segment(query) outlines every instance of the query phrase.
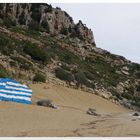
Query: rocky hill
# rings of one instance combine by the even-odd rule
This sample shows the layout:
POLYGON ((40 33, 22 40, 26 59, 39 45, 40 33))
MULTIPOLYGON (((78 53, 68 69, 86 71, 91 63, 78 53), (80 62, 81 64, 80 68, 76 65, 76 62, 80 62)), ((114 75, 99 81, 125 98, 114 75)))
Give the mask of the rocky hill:
POLYGON ((140 107, 140 65, 132 62, 124 58, 124 57, 112 54, 105 50, 96 47, 96 45, 92 31, 84 24, 80 20, 76 25, 72 18, 64 11, 59 8, 54 8, 50 5, 46 4, 37 4, 0 4, 0 77, 12 77, 19 80, 24 82, 29 81, 51 82, 74 88, 79 88, 88 92, 97 94, 118 104, 124 105, 130 108, 135 108, 134 106, 140 107))
POLYGON ((37 30, 44 31, 50 34, 56 34, 54 35, 63 34, 65 35, 77 37, 89 43, 94 43, 93 35, 91 30, 89 29, 88 29, 80 20, 78 24, 74 24, 72 17, 71 17, 64 11, 63 11, 59 8, 52 8, 52 6, 47 4, 0 4, 0 18, 5 21, 6 23, 8 19, 10 23, 16 25, 21 25, 25 27, 34 28, 37 30))

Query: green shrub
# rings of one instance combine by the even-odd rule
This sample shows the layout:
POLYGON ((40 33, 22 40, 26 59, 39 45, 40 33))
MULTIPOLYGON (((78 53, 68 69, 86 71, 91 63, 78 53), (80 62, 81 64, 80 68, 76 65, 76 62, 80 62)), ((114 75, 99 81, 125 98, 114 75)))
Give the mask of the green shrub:
POLYGON ((6 78, 10 77, 10 75, 8 71, 0 65, 0 78, 6 78))
POLYGON ((116 94, 116 97, 121 100, 122 100, 122 96, 120 94, 116 94))
POLYGON ((4 78, 9 77, 9 76, 6 70, 4 70, 0 69, 0 78, 4 78))
POLYGON ((77 81, 81 84, 85 84, 83 85, 87 84, 87 79, 83 72, 79 71, 79 72, 75 74, 75 77, 76 81, 77 81))
POLYGON ((93 82, 89 82, 87 78, 83 72, 81 71, 79 71, 79 72, 75 74, 75 79, 79 84, 84 85, 90 88, 94 89, 95 88, 95 84, 93 82))
POLYGON ((4 34, 0 33, 0 46, 5 46, 11 43, 9 38, 4 34))
POLYGON ((40 82, 46 82, 46 76, 40 73, 38 73, 34 76, 33 81, 40 82))
POLYGON ((80 60, 78 56, 77 56, 71 52, 65 49, 62 49, 60 48, 62 52, 63 53, 59 53, 58 51, 58 55, 60 59, 61 60, 69 64, 80 64, 80 60))
POLYGON ((7 28, 9 28, 13 26, 16 26, 16 21, 11 20, 13 19, 8 18, 4 18, 3 23, 7 28))
POLYGON ((68 66, 64 64, 60 67, 63 67, 61 68, 67 71, 70 71, 70 67, 68 67, 68 66))
POLYGON ((46 63, 48 60, 49 59, 47 53, 44 49, 37 46, 36 44, 26 41, 25 43, 24 41, 24 46, 25 46, 23 50, 26 54, 30 55, 33 59, 40 61, 43 61, 41 62, 46 63))
POLYGON ((77 64, 77 65, 81 63, 81 62, 80 58, 73 53, 66 49, 61 47, 58 43, 54 42, 53 43, 51 46, 51 47, 46 48, 46 50, 51 57, 54 56, 58 56, 60 60, 68 64, 77 64))
POLYGON ((135 103, 136 102, 140 102, 140 97, 138 96, 134 96, 135 103))
POLYGON ((128 94, 134 95, 134 87, 132 86, 128 87, 130 88, 126 88, 128 94))
POLYGON ((40 39, 38 38, 40 35, 40 31, 39 33, 40 29, 40 26, 38 24, 36 29, 32 29, 32 27, 30 28, 29 26, 29 28, 24 30, 23 34, 26 34, 24 35, 29 36, 36 39, 40 39))
POLYGON ((132 65, 134 69, 138 71, 139 69, 140 71, 140 64, 135 63, 131 63, 134 65, 132 65))
MULTIPOLYGON (((134 63, 131 64, 133 65, 129 65, 129 73, 133 74, 135 71, 140 71, 140 64, 134 63)), ((139 77, 139 74, 138 75, 139 77)))
POLYGON ((112 89, 110 89, 111 94, 121 100, 122 100, 122 98, 121 94, 119 94, 116 90, 112 89))
POLYGON ((27 70, 32 69, 33 68, 33 64, 25 59, 21 57, 10 57, 15 61, 17 61, 20 67, 21 68, 27 70))
POLYGON ((72 62, 72 58, 70 54, 66 54, 68 55, 64 55, 63 58, 67 63, 71 63, 72 62))
POLYGON ((9 54, 14 53, 12 52, 16 49, 15 42, 9 38, 9 37, 2 33, 0 33, 0 50, 3 54, 7 55, 11 55, 9 54))
POLYGON ((85 75, 82 71, 75 72, 73 75, 69 72, 67 71, 69 71, 68 67, 63 66, 64 69, 60 68, 57 68, 55 71, 56 77, 60 79, 66 81, 70 81, 68 82, 76 80, 78 83, 78 84, 85 85, 90 88, 94 89, 95 87, 94 83, 93 82, 89 82, 85 75))
POLYGON ((62 80, 67 81, 72 81, 72 74, 69 72, 68 72, 65 70, 61 68, 57 68, 56 67, 55 72, 56 77, 62 80))
POLYGON ((129 100, 133 100, 134 98, 134 96, 128 93, 122 93, 122 97, 123 97, 129 100))
POLYGON ((136 74, 136 78, 140 79, 140 72, 137 72, 136 74))
POLYGON ((135 102, 131 104, 140 108, 140 101, 139 102, 135 102))
POLYGON ((85 76, 90 80, 95 80, 95 78, 93 74, 88 71, 84 72, 85 76))
POLYGON ((87 81, 86 86, 90 88, 95 89, 95 85, 92 81, 92 83, 88 82, 87 81))
POLYGON ((104 84, 106 84, 106 86, 111 86, 109 85, 113 86, 116 86, 119 82, 125 80, 122 78, 126 78, 125 77, 121 75, 121 76, 115 72, 115 68, 113 67, 111 67, 111 65, 98 58, 96 58, 96 61, 94 65, 94 69, 96 70, 93 70, 99 72, 99 76, 103 78, 104 80, 104 84))

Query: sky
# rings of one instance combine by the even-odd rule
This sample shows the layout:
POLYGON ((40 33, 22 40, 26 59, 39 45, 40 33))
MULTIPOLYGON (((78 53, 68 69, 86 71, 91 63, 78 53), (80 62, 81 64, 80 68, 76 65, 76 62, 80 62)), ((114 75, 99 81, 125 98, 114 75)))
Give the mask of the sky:
POLYGON ((92 29, 97 47, 110 51, 112 53, 116 54, 121 55, 134 62, 140 63, 140 3, 136 4, 128 3, 112 3, 114 4, 108 3, 88 3, 84 4, 80 3, 79 4, 75 3, 52 3, 50 4, 54 7, 60 7, 61 9, 66 11, 73 19, 76 24, 79 20, 80 20, 90 28, 92 29))

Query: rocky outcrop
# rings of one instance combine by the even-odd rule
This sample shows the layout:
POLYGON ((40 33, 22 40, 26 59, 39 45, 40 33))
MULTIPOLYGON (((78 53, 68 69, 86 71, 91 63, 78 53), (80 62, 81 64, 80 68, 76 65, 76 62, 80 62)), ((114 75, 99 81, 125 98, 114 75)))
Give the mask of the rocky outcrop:
POLYGON ((21 3, 16 4, 10 3, 12 4, 5 3, 7 4, 0 4, 0 19, 4 22, 10 22, 10 24, 17 25, 21 25, 25 27, 36 28, 36 29, 40 28, 40 31, 47 31, 45 32, 57 35, 55 34, 60 34, 67 35, 72 37, 76 37, 89 43, 94 45, 95 47, 95 43, 92 31, 85 26, 80 20, 78 24, 76 24, 74 23, 72 17, 71 17, 66 13, 68 12, 63 11, 59 8, 53 8, 51 5, 38 3, 38 4, 33 3, 31 4, 19 4, 21 3))
POLYGON ((93 43, 95 47, 95 45, 94 43, 95 43, 93 36, 93 31, 92 33, 91 29, 88 29, 85 24, 84 25, 80 19, 78 23, 76 26, 78 33, 79 31, 79 36, 80 38, 85 40, 90 43, 93 43))

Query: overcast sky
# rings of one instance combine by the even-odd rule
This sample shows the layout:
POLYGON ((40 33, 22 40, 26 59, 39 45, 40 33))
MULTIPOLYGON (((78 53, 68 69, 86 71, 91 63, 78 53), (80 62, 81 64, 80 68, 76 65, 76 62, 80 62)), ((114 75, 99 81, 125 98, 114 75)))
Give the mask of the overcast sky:
POLYGON ((124 56, 131 61, 140 63, 140 3, 138 4, 127 4, 129 3, 121 4, 98 4, 94 3, 90 4, 75 4, 77 3, 71 4, 66 4, 56 3, 51 5, 54 7, 59 7, 63 10, 67 11, 73 18, 75 23, 79 22, 78 21, 78 20, 82 20, 87 26, 93 30, 93 32, 97 47, 105 49, 113 53, 124 56))

